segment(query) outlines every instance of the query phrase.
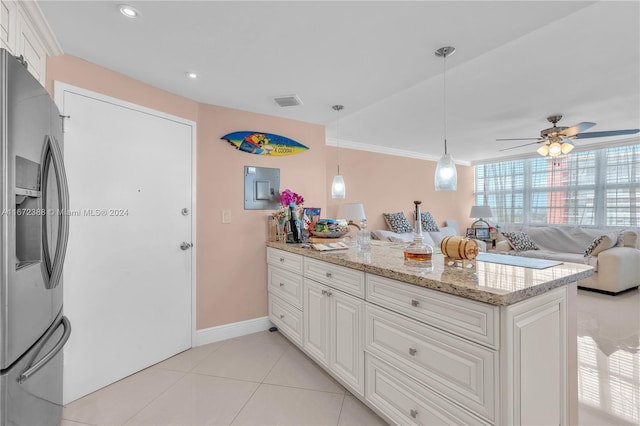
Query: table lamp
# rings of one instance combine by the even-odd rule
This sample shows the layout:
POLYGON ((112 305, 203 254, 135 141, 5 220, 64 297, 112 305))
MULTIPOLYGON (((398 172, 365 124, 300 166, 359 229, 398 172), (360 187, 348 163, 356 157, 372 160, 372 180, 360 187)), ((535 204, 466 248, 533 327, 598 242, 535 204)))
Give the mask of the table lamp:
POLYGON ((352 225, 361 230, 360 223, 362 220, 366 220, 366 217, 363 204, 361 203, 346 203, 340 205, 338 209, 338 213, 337 218, 347 220, 349 225, 352 225))
POLYGON ((479 228, 484 227, 488 228, 490 227, 489 223, 482 218, 489 218, 493 216, 492 212, 489 206, 479 206, 475 205, 477 206, 472 206, 469 217, 477 219, 471 226, 473 228, 479 228), (487 226, 480 226, 481 223, 483 223, 487 226))

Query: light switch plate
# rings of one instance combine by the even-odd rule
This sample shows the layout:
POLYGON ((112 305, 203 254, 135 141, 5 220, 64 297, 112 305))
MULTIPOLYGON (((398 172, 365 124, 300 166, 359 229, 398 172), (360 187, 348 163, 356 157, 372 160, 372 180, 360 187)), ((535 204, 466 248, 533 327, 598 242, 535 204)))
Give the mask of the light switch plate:
POLYGON ((222 210, 222 223, 225 224, 230 224, 231 222, 231 210, 222 210))

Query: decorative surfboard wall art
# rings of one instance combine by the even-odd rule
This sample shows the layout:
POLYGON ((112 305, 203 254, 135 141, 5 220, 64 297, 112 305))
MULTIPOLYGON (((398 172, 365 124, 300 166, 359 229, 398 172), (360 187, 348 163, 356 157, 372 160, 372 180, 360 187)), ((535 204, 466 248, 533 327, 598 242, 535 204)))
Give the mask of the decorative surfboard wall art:
POLYGON ((297 154, 305 151, 310 148, 292 139, 278 135, 269 133, 250 131, 239 131, 224 135, 221 139, 226 141, 241 151, 257 155, 284 156, 297 154))

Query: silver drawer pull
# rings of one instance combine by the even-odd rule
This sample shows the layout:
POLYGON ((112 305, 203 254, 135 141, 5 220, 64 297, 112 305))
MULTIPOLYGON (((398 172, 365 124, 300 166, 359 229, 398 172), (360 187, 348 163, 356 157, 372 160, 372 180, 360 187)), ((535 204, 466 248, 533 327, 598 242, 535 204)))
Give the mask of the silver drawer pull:
POLYGON ((409 348, 409 352, 411 356, 415 356, 417 352, 417 349, 413 348, 409 348))
POLYGON ((280 314, 279 316, 282 320, 285 316, 284 314, 280 314))
POLYGON ((332 294, 332 292, 326 290, 322 290, 322 294, 327 296, 331 296, 332 294))
POLYGON ((411 304, 413 307, 417 307, 419 305, 419 301, 414 299, 411 300, 411 304))
POLYGON ((283 287, 285 284, 282 282, 280 282, 279 285, 281 287, 283 287))
POLYGON ((411 417, 415 419, 417 417, 418 413, 418 411, 414 409, 411 409, 410 411, 411 417))
POLYGON ((278 260, 280 260, 280 262, 284 262, 286 260, 282 257, 278 260))
POLYGON ((326 272, 326 277, 328 278, 332 278, 332 273, 330 272, 326 272))

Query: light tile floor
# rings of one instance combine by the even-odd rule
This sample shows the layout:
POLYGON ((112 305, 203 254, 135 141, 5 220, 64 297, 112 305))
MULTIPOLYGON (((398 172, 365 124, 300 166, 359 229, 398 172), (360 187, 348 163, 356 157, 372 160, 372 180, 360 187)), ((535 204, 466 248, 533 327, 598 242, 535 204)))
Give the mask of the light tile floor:
POLYGON ((102 425, 294 425, 386 425, 383 421, 279 333, 261 332, 191 349, 66 405, 63 414, 63 426, 102 425))
MULTIPOLYGON (((262 332, 191 349, 65 406, 63 426, 100 425, 165 425, 169 424, 192 425, 217 424, 252 425, 384 425, 383 421, 300 351, 278 333, 262 332)), ((586 291, 578 290, 578 335, 579 421, 581 425, 640 425, 640 293, 635 290, 614 297, 586 291)))

